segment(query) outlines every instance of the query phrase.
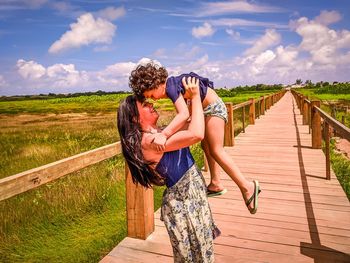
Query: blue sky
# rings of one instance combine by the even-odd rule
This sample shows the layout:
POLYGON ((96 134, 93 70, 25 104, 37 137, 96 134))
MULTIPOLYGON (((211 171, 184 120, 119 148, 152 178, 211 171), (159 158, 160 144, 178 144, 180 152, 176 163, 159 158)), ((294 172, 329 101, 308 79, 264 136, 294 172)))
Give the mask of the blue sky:
POLYGON ((32 94, 47 93, 62 93, 103 90, 108 91, 128 90, 128 76, 143 57, 157 60, 166 67, 171 75, 194 71, 213 80, 216 87, 225 87, 230 88, 238 85, 294 83, 296 79, 319 81, 350 81, 350 1, 343 0, 327 1, 320 0, 302 1, 298 0, 292 1, 263 0, 255 1, 199 1, 189 0, 167 1, 154 0, 150 1, 72 0, 68 1, 40 0, 0 0, 0 95, 32 94))

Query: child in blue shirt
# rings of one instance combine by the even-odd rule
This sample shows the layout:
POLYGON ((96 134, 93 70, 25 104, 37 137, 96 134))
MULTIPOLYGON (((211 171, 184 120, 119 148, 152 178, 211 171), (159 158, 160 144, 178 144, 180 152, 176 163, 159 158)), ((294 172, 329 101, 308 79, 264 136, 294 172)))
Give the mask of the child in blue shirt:
POLYGON ((205 119, 205 137, 201 144, 206 156, 208 163, 211 177, 211 181, 207 188, 208 196, 215 196, 224 194, 226 190, 222 185, 219 173, 219 165, 226 172, 239 187, 248 209, 252 214, 256 213, 258 206, 258 196, 260 189, 258 181, 248 181, 243 175, 237 166, 224 149, 223 144, 225 125, 228 119, 226 106, 220 97, 215 93, 213 82, 192 72, 191 73, 168 77, 166 69, 154 61, 150 61, 139 65, 131 72, 129 79, 129 85, 137 97, 141 100, 149 98, 156 100, 163 98, 170 98, 174 104, 177 114, 165 129, 155 138, 153 142, 159 151, 164 150, 164 145, 167 139, 185 125, 190 116, 186 100, 188 96, 185 92, 182 80, 191 77, 199 78, 200 93, 205 119))

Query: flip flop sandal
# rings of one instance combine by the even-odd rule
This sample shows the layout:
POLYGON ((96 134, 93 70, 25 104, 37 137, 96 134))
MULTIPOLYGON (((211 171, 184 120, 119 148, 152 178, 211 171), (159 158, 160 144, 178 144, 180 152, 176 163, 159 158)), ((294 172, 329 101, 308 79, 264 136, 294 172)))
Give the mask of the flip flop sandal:
POLYGON ((255 214, 257 212, 258 206, 258 196, 261 191, 258 181, 254 180, 254 192, 250 198, 246 201, 246 205, 248 209, 251 214, 255 214), (249 206, 254 199, 254 204, 253 208, 249 208, 249 206))
POLYGON ((227 191, 227 189, 224 189, 220 191, 212 191, 208 189, 207 190, 207 196, 210 197, 219 196, 225 194, 227 191))

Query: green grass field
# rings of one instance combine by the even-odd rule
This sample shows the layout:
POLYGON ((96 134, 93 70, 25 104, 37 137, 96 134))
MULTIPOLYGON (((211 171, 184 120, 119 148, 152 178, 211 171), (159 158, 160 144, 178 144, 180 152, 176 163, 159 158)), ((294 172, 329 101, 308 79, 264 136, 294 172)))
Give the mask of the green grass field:
MULTIPOLYGON (((124 238, 126 234, 125 202, 124 162, 122 157, 115 157, 69 175, 33 190, 0 202, 0 262, 97 262, 124 238)), ((111 95, 41 100, 29 100, 0 102, 0 178, 8 176, 102 146, 115 142, 119 140, 116 127, 116 108, 126 94, 111 95)), ((174 115, 174 107, 169 100, 160 100, 154 105, 161 112, 160 125, 167 124, 174 115)), ((257 98, 272 92, 246 92, 238 96, 222 99, 236 103, 242 102, 252 97, 257 98)), ((203 155, 199 143, 190 148, 199 167, 203 166, 203 155)), ((155 191, 155 209, 160 207, 163 188, 157 187, 155 191)), ((237 110, 234 115, 236 132, 240 132, 242 123, 240 117, 241 111, 237 110)), ((248 123, 248 113, 246 112, 246 123, 248 123)))

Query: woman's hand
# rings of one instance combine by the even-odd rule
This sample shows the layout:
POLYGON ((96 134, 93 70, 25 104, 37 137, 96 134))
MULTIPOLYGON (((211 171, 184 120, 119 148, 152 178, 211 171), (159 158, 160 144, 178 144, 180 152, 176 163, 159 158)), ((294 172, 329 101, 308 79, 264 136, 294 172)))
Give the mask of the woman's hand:
POLYGON ((153 145, 155 150, 159 152, 165 150, 165 145, 167 138, 161 133, 157 133, 154 138, 152 142, 153 145))
POLYGON ((184 76, 182 79, 182 83, 185 89, 185 92, 184 97, 187 98, 191 99, 196 96, 200 94, 199 89, 199 79, 194 77, 188 77, 186 82, 186 78, 184 76))

